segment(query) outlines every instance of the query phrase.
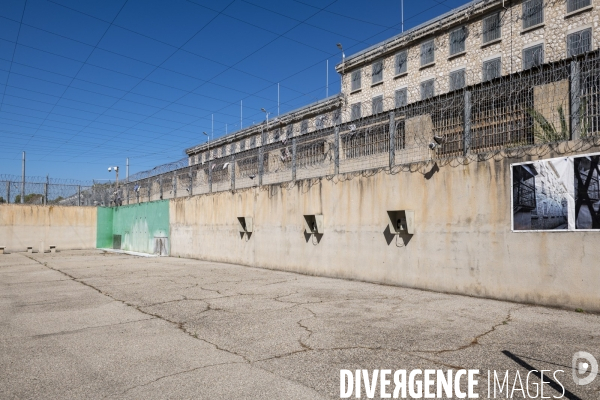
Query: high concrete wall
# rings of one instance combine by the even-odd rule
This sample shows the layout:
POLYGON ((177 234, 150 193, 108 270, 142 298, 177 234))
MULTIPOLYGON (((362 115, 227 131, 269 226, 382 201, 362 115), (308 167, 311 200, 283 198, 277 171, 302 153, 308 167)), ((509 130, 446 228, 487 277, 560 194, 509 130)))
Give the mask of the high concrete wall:
POLYGON ((96 230, 97 216, 95 207, 76 207, 6 204, 2 204, 0 208, 0 246, 6 246, 9 251, 26 251, 27 247, 32 247, 37 252, 42 241, 46 250, 51 245, 55 245, 59 249, 85 249, 94 248, 96 244, 96 230))
MULTIPOLYGON (((113 248, 113 235, 121 235, 121 248, 119 249, 147 253, 155 253, 155 238, 169 238, 169 207, 168 200, 164 200, 110 208, 98 208, 98 240, 97 247, 102 248, 113 248)), ((168 239, 165 244, 168 246, 168 239)))
POLYGON ((189 257, 334 277, 354 279, 438 291, 524 302, 600 311, 600 270, 598 266, 600 233, 592 232, 511 233, 511 194, 510 163, 527 160, 521 159, 489 161, 435 168, 427 174, 404 172, 393 175, 381 172, 369 177, 351 177, 332 180, 322 179, 301 181, 290 190, 277 185, 171 200, 171 255, 189 257), (389 233, 387 210, 411 209, 415 211, 416 233, 412 236, 395 237, 389 233), (325 234, 318 237, 304 235, 303 214, 324 214, 325 234), (254 231, 250 238, 239 235, 237 223, 240 216, 254 217, 254 231))

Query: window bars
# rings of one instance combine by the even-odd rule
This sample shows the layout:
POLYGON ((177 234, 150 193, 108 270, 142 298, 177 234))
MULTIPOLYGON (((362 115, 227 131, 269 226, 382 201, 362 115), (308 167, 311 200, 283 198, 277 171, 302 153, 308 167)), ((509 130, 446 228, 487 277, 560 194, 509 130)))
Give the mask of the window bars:
POLYGON ((408 58, 407 57, 407 50, 403 50, 395 55, 395 76, 400 75, 406 73, 407 71, 408 58))
POLYGON ((433 97, 435 93, 434 87, 435 83, 435 79, 430 79, 423 82, 422 81, 420 85, 421 95, 421 99, 424 100, 433 97))
POLYGON ((544 60, 544 52, 543 43, 535 46, 530 47, 523 50, 523 68, 524 70, 539 66, 543 64, 544 60))
POLYGON ((591 0, 567 0, 567 13, 570 13, 578 10, 585 7, 591 6, 591 0))
POLYGON ((372 64, 372 84, 374 84, 379 83, 383 81, 383 61, 379 60, 372 64))
POLYGON ((499 57, 494 59, 483 62, 482 67, 482 80, 485 82, 497 78, 501 76, 501 58, 499 57))
POLYGON ((528 0, 522 3, 522 13, 523 29, 527 29, 534 26, 542 24, 544 22, 543 7, 543 0, 528 0))
POLYGON ((466 27, 461 27, 450 32, 449 36, 449 40, 450 46, 449 51, 451 56, 461 53, 465 51, 466 33, 466 27))
POLYGON ((425 66, 431 64, 435 61, 434 47, 434 40, 430 40, 420 45, 421 46, 420 61, 421 66, 425 66))
POLYGON ((373 115, 378 114, 383 112, 383 95, 379 95, 381 96, 377 96, 372 99, 372 113, 373 115))
POLYGON ((461 89, 466 86, 465 85, 466 81, 466 76, 465 78, 466 73, 465 69, 461 69, 451 72, 449 75, 449 91, 453 91, 461 89))
POLYGON ((577 32, 567 35, 567 56, 570 57, 578 55, 583 54, 591 50, 591 45, 592 33, 590 28, 577 32))
POLYGON ((483 44, 488 43, 495 40, 500 39, 501 35, 501 24, 500 13, 496 13, 486 18, 483 21, 483 44))
POLYGON ((361 87, 361 68, 357 70, 352 72, 351 75, 351 91, 355 91, 360 89, 361 87))
POLYGON ((361 118, 361 103, 359 102, 351 105, 351 114, 350 118, 351 120, 355 120, 361 118))
POLYGON ((395 91, 395 108, 406 106, 408 101, 407 90, 407 88, 403 88, 395 91))

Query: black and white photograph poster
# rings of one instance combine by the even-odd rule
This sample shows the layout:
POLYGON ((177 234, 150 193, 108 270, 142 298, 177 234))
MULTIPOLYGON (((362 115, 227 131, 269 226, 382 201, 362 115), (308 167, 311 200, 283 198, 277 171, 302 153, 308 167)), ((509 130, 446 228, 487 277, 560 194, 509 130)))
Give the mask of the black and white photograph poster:
POLYGON ((600 229, 600 187, 599 183, 600 177, 600 169, 599 165, 600 159, 600 155, 586 155, 588 156, 577 157, 573 157, 574 171, 575 197, 575 221, 576 229, 600 229))

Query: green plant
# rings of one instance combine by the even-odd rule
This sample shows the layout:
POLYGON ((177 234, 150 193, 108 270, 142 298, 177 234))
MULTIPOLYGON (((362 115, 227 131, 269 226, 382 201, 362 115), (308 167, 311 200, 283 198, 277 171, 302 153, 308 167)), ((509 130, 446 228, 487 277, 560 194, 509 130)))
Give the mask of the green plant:
POLYGON ((560 130, 557 129, 554 124, 548 121, 541 113, 534 109, 530 109, 527 111, 539 126, 539 129, 534 129, 534 136, 543 143, 549 143, 563 141, 569 139, 569 131, 568 126, 562 105, 560 105, 557 110, 559 115, 560 125, 560 130))

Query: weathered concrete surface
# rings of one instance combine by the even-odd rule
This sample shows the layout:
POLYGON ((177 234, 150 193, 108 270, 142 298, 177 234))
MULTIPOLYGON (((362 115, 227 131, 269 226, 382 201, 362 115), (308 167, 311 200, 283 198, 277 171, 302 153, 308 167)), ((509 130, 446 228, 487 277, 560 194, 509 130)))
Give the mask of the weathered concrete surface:
MULTIPOLYGON (((590 314, 423 291, 176 258, 142 258, 91 251, 50 254, 15 254, 0 256, 0 394, 1 399, 30 398, 59 399, 81 398, 142 399, 186 398, 203 399, 308 399, 339 398, 339 369, 438 369, 461 368, 508 371, 512 380, 518 370, 524 381, 528 371, 501 352, 509 350, 534 368, 566 371, 557 376, 566 389, 583 399, 597 399, 600 393, 600 377, 590 385, 577 388, 570 377, 571 358, 576 351, 588 351, 600 360, 600 316, 590 314)), ((480 398, 486 398, 486 376, 479 376, 480 398)), ((558 392, 545 385, 544 396, 560 396, 558 392)))
POLYGON ((6 246, 7 250, 15 252, 26 251, 28 247, 33 247, 34 251, 38 251, 41 243, 43 241, 45 250, 49 250, 49 245, 55 245, 59 251, 66 249, 91 249, 96 247, 96 233, 97 213, 95 207, 75 207, 8 204, 1 204, 0 209, 0 246, 6 246))
POLYGON ((291 188, 278 185, 176 199, 170 202, 172 255, 298 272, 307 274, 351 279, 520 302, 600 311, 600 270, 597 266, 600 255, 598 232, 511 232, 511 185, 510 164, 527 160, 523 158, 510 160, 505 158, 500 161, 491 160, 461 165, 436 166, 427 171, 392 174, 382 171, 369 176, 342 175, 327 179, 303 180, 291 188), (413 236, 395 237, 389 233, 387 210, 415 210, 416 232, 413 236), (319 238, 304 235, 304 214, 324 214, 325 234, 319 238), (237 225, 239 216, 253 216, 254 231, 249 239, 239 235, 237 225))

